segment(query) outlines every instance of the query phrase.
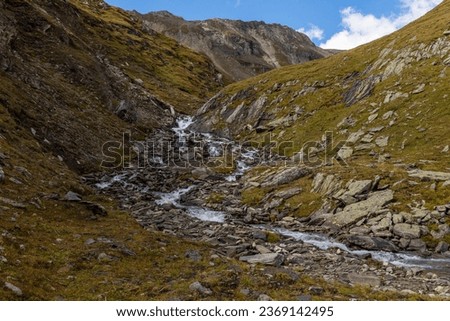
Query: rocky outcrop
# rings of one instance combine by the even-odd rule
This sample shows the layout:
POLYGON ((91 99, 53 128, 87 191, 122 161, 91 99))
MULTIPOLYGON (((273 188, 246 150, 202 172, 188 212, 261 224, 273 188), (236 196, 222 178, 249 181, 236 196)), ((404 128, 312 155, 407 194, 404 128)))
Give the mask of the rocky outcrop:
POLYGON ((302 177, 304 177, 311 173, 311 170, 308 168, 290 168, 285 170, 268 177, 265 180, 262 184, 262 187, 268 188, 269 187, 277 187, 294 181, 302 177))
POLYGON ((439 181, 446 181, 450 180, 450 173, 442 172, 427 171, 419 170, 415 170, 408 172, 408 173, 410 177, 419 178, 424 180, 439 181))
POLYGON ((412 239, 417 239, 421 237, 421 231, 420 226, 416 225, 401 223, 402 224, 397 224, 395 225, 393 230, 394 234, 403 238, 412 239))
POLYGON ((277 266, 281 266, 284 261, 284 257, 278 253, 268 253, 266 254, 261 254, 250 256, 244 256, 240 257, 240 260, 251 264, 259 264, 277 266))
POLYGON ((18 1, 3 1, 0 13, 0 98, 0 107, 29 132, 31 127, 34 138, 47 150, 60 157, 72 168, 82 172, 98 169, 101 162, 103 144, 112 141, 122 141, 124 132, 131 128, 147 130, 170 125, 174 120, 172 110, 193 112, 197 106, 205 102, 222 84, 217 79, 218 72, 207 58, 161 35, 148 33, 140 27, 139 22, 121 9, 111 7, 102 1, 18 1))
POLYGON ((168 12, 164 11, 150 13, 142 16, 146 27, 169 36, 184 45, 196 51, 206 54, 215 64, 224 75, 231 80, 241 80, 282 66, 301 63, 331 55, 332 52, 316 47, 307 36, 287 27, 276 24, 269 24, 254 21, 250 22, 216 19, 201 21, 187 21, 168 12))
POLYGON ((394 199, 394 193, 390 190, 377 192, 370 194, 367 200, 346 206, 342 211, 331 218, 332 223, 340 227, 345 227, 354 224, 360 220, 367 217, 371 214, 379 210, 384 206, 389 203, 394 199))

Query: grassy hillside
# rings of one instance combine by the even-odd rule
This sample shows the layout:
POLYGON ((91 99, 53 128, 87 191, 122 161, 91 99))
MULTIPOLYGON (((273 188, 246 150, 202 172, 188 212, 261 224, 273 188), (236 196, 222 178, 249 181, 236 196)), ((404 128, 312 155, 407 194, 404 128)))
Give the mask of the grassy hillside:
POLYGON ((111 139, 120 139, 122 131, 132 128, 145 132, 172 123, 171 106, 178 112, 191 113, 222 85, 216 80, 217 72, 207 58, 179 45, 175 41, 156 33, 149 34, 141 28, 141 22, 120 9, 109 6, 100 1, 72 1, 68 2, 28 1, 11 1, 2 1, 0 14, 2 31, 1 42, 2 51, 0 77, 0 106, 24 128, 34 128, 36 138, 41 142, 46 141, 45 148, 62 157, 71 167, 82 171, 91 170, 98 165, 102 144, 111 139))
MULTIPOLYGON (((434 187, 432 181, 408 182, 407 170, 418 169, 446 172, 450 171, 450 155, 447 147, 450 143, 449 75, 450 57, 450 1, 446 0, 430 13, 399 31, 374 42, 334 56, 302 65, 282 68, 236 84, 230 85, 200 110, 198 124, 199 130, 211 130, 243 140, 249 140, 263 143, 269 134, 272 138, 272 151, 289 157, 298 154, 306 142, 317 142, 323 145, 323 135, 328 131, 333 132, 334 144, 342 140, 354 152, 346 161, 350 166, 321 166, 314 171, 335 174, 343 180, 373 178, 377 175, 381 176, 384 184, 395 185, 398 209, 406 210, 408 204, 425 201, 428 208, 450 202, 450 189, 438 181, 434 187), (283 142, 292 142, 294 147, 281 151, 274 146, 283 142)), ((292 202, 303 205, 298 214, 307 216, 322 205, 321 196, 305 193, 292 202)), ((243 194, 250 200, 252 195, 264 195, 264 190, 252 189, 243 194)), ((295 183, 310 190, 312 181, 311 177, 295 183)), ((257 169, 248 175, 257 177, 262 170, 257 169)))
POLYGON ((208 251, 207 247, 147 233, 126 213, 117 211, 114 200, 95 196, 93 192, 81 183, 77 172, 98 171, 102 144, 109 140, 120 139, 123 131, 132 130, 139 139, 155 128, 171 124, 171 104, 176 111, 191 113, 221 85, 216 79, 217 72, 207 58, 197 54, 161 35, 144 33, 139 22, 120 9, 110 7, 99 1, 7 1, 0 2, 0 298, 29 300, 44 299, 149 299, 164 296, 164 285, 172 278, 178 278, 181 292, 187 293, 185 283, 201 277, 192 271, 206 269, 205 263, 191 264, 197 268, 180 269, 186 262, 184 252, 187 248, 208 251), (105 206, 108 213, 106 217, 95 215, 92 205, 73 203, 63 200, 68 191, 79 193, 84 200, 105 206), (4 287, 6 281, 22 289, 20 296, 4 287), (126 113, 117 113, 121 104, 127 107, 126 113))

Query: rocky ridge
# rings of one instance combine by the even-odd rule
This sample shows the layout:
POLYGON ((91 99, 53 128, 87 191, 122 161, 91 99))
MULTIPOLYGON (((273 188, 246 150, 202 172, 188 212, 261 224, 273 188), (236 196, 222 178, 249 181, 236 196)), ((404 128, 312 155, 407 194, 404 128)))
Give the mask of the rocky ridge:
POLYGON ((142 15, 146 27, 169 36, 184 45, 198 52, 206 54, 214 63, 225 77, 233 81, 241 80, 283 66, 301 63, 329 56, 333 53, 317 47, 307 36, 287 27, 276 24, 268 24, 256 21, 248 22, 219 19, 200 21, 187 21, 168 12, 162 11, 142 15))

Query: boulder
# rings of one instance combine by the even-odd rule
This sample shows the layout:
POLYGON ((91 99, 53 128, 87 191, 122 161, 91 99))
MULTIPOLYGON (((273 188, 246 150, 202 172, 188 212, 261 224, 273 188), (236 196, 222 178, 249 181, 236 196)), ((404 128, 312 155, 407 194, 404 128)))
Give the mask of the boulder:
POLYGON ((409 244, 408 246, 408 250, 413 251, 422 251, 426 249, 426 244, 423 240, 419 239, 412 239, 409 244))
POLYGON ((393 230, 394 234, 400 237, 407 239, 416 239, 420 238, 421 234, 421 230, 419 226, 417 225, 408 224, 404 223, 400 223, 395 225, 393 230))
POLYGON ((317 286, 313 286, 308 289, 311 294, 314 295, 322 295, 324 293, 324 289, 321 287, 317 286))
POLYGON ((348 212, 356 210, 362 210, 370 212, 376 212, 384 206, 393 201, 394 197, 394 192, 390 189, 382 191, 375 192, 370 194, 367 200, 356 203, 348 206, 344 208, 344 212, 348 212))
POLYGON ((328 195, 332 194, 341 187, 341 183, 338 178, 333 175, 326 175, 326 176, 322 173, 320 173, 315 176, 313 183, 313 187, 311 191, 314 193, 319 193, 323 195, 328 195))
POLYGON ((202 256, 201 255, 198 251, 194 250, 189 250, 185 252, 185 257, 195 262, 200 262, 202 260, 202 256))
POLYGON ((213 292, 209 289, 205 287, 199 282, 193 282, 189 287, 190 290, 194 292, 197 292, 203 295, 211 295, 213 292))
POLYGON ((352 156, 354 151, 353 148, 349 147, 342 147, 338 152, 337 154, 340 159, 344 160, 348 159, 352 156))
POLYGON ((371 115, 368 117, 368 123, 370 123, 377 119, 378 118, 378 114, 376 113, 371 115))
POLYGON ((387 120, 393 116, 394 115, 394 111, 389 111, 385 113, 382 118, 384 119, 382 120, 387 120))
POLYGON ((347 211, 338 213, 338 214, 331 217, 331 219, 333 224, 338 226, 339 227, 345 227, 356 223, 369 215, 369 212, 368 212, 364 210, 353 210, 351 211, 347 211))
POLYGON ((64 200, 74 202, 78 202, 82 200, 81 196, 74 192, 70 191, 64 196, 64 200))
POLYGON ((108 215, 108 213, 104 206, 92 202, 86 201, 82 201, 81 204, 84 204, 88 210, 90 210, 94 215, 103 216, 103 217, 108 215))
POLYGON ((9 282, 5 282, 4 285, 4 287, 12 292, 17 296, 22 296, 23 294, 22 290, 18 287, 9 282))
POLYGON ((294 167, 296 168, 289 168, 268 178, 261 186, 265 188, 270 187, 274 187, 290 183, 291 182, 306 176, 310 174, 311 170, 307 168, 300 168, 294 167))
POLYGON ((436 239, 440 239, 450 234, 450 226, 447 224, 442 224, 440 225, 439 226, 439 230, 437 231, 431 231, 431 235, 436 239))
POLYGON ((368 235, 370 233, 370 229, 366 227, 360 226, 362 227, 358 227, 352 228, 349 232, 350 234, 355 235, 368 235))
POLYGON ((348 275, 348 280, 354 285, 358 285, 374 287, 379 287, 381 284, 381 279, 375 275, 361 274, 352 273, 348 275))
POLYGON ((438 181, 445 181, 450 180, 450 173, 440 172, 429 171, 417 170, 412 170, 414 171, 409 171, 408 173, 410 177, 415 177, 417 178, 438 181))
POLYGON ((355 196, 367 193, 369 192, 372 185, 372 181, 368 180, 363 180, 365 181, 357 181, 351 182, 347 188, 347 190, 341 195, 336 195, 334 196, 335 198, 340 200, 341 201, 345 204, 352 204, 357 202, 357 199, 355 199, 355 196))
POLYGON ((435 250, 436 253, 444 253, 448 251, 449 249, 449 244, 445 242, 441 241, 437 246, 435 250))
POLYGON ((407 98, 410 96, 406 93, 399 92, 395 92, 389 91, 391 92, 388 92, 385 98, 384 103, 386 104, 391 102, 400 98, 407 98))
POLYGON ((273 299, 269 296, 265 294, 262 294, 258 296, 257 301, 273 301, 273 299))
POLYGON ((284 260, 284 256, 278 253, 268 253, 266 254, 261 254, 249 256, 246 256, 240 257, 240 261, 246 262, 252 264, 260 264, 272 266, 280 266, 283 264, 284 260))
POLYGON ((389 230, 392 225, 392 221, 389 217, 385 217, 387 218, 384 218, 377 224, 371 227, 371 230, 375 233, 382 231, 389 230))
POLYGON ((370 133, 366 134, 361 140, 361 143, 372 143, 374 136, 372 133, 370 133))
POLYGON ((387 190, 383 191, 377 192, 370 194, 368 199, 357 203, 346 206, 343 211, 335 215, 331 218, 332 224, 336 225, 339 227, 345 227, 353 224, 357 222, 371 214, 379 210, 384 206, 389 203, 394 199, 394 194, 392 190, 387 190))
POLYGON ((296 195, 301 193, 302 189, 297 187, 295 187, 282 191, 278 192, 273 196, 283 199, 288 199, 296 195))
POLYGON ((365 151, 370 150, 376 147, 376 145, 371 143, 367 144, 361 144, 356 146, 355 149, 357 151, 365 151))
POLYGON ((419 94, 425 91, 426 84, 425 86, 425 84, 421 84, 417 86, 412 92, 412 94, 419 94))
POLYGON ((261 254, 269 254, 273 253, 272 251, 261 245, 256 245, 255 247, 257 251, 261 254))
POLYGON ((351 244, 367 250, 374 250, 392 252, 397 252, 399 248, 392 243, 384 239, 376 237, 365 236, 361 235, 351 235, 347 237, 347 241, 351 244))
POLYGON ((357 142, 365 133, 363 130, 358 130, 360 131, 350 134, 347 140, 347 142, 353 144, 357 142))
POLYGON ((208 169, 204 167, 199 167, 201 168, 195 168, 195 169, 191 171, 192 176, 196 179, 203 180, 207 178, 211 175, 211 171, 208 169))
POLYGON ((405 222, 404 221, 404 217, 401 213, 399 214, 395 214, 394 213, 393 218, 392 220, 393 224, 397 224, 405 222))
POLYGON ((382 137, 378 137, 375 142, 377 146, 382 147, 387 147, 389 142, 389 136, 380 136, 382 137))

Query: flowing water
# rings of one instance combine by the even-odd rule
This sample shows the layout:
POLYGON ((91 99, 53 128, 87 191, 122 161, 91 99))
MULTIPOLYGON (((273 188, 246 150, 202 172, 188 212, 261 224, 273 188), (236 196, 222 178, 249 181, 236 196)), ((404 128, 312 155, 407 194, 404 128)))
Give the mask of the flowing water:
MULTIPOLYGON (((337 249, 353 255, 362 257, 370 255, 375 260, 391 264, 400 267, 415 267, 426 270, 446 271, 450 271, 450 258, 427 258, 407 253, 395 253, 380 251, 358 250, 353 250, 346 245, 336 241, 324 235, 296 231, 270 226, 256 226, 255 224, 254 229, 263 229, 273 231, 283 236, 288 237, 301 242, 312 245, 322 250, 337 249)), ((153 195, 159 198, 156 202, 159 205, 170 204, 179 209, 183 209, 188 215, 202 221, 211 222, 219 224, 225 223, 230 217, 225 213, 221 211, 216 211, 203 207, 191 205, 187 202, 183 202, 183 197, 200 186, 192 185, 185 188, 181 188, 169 193, 152 192, 153 195)), ((187 149, 189 138, 193 135, 197 135, 203 139, 208 148, 209 156, 216 157, 222 156, 227 147, 223 147, 234 143, 226 139, 216 138, 210 134, 196 134, 189 130, 189 126, 193 124, 192 118, 188 117, 182 117, 176 123, 176 127, 172 129, 179 141, 179 145, 187 149)), ((255 160, 258 156, 258 151, 250 148, 243 149, 235 144, 232 147, 233 155, 236 155, 236 159, 235 172, 227 177, 224 177, 224 181, 233 182, 238 181, 256 162, 255 160)), ((108 179, 104 179, 95 185, 99 190, 104 190, 116 185, 126 189, 135 189, 140 187, 130 185, 128 181, 132 179, 134 174, 127 173, 116 175, 108 179)), ((145 193, 150 192, 146 186, 141 192, 145 193)))
POLYGON ((169 193, 161 193, 155 192, 154 195, 161 198, 155 202, 159 205, 171 204, 177 208, 181 209, 185 209, 189 215, 202 221, 222 223, 225 222, 225 216, 226 216, 224 212, 216 211, 211 210, 196 206, 190 206, 181 204, 181 197, 186 194, 193 190, 196 187, 193 185, 186 188, 179 189, 173 192, 169 193))
MULTIPOLYGON (((352 250, 346 245, 323 235, 293 231, 287 229, 267 226, 254 226, 255 228, 269 230, 278 233, 283 236, 292 238, 301 242, 312 245, 322 250, 327 250, 335 248, 356 256, 365 256, 369 255, 375 260, 388 263, 400 267, 415 267, 424 269, 444 271, 450 269, 450 259, 446 258, 427 258, 405 253, 394 253, 382 251, 356 250, 352 250)), ((202 207, 185 205, 181 201, 182 196, 192 191, 197 187, 193 185, 189 187, 180 189, 170 193, 153 193, 160 199, 155 202, 159 205, 171 204, 177 208, 186 210, 189 215, 203 221, 219 223, 224 223, 226 220, 226 214, 223 212, 210 210, 202 207)))
POLYGON ((446 270, 450 269, 450 259, 444 258, 440 259, 434 258, 427 258, 405 253, 394 253, 382 251, 357 250, 353 250, 344 244, 333 240, 323 235, 314 234, 292 231, 280 228, 272 228, 272 230, 284 236, 294 238, 294 239, 314 246, 320 249, 325 250, 336 248, 351 254, 358 256, 362 256, 371 255, 372 259, 382 262, 386 262, 401 267, 417 267, 426 269, 441 270, 446 270))
MULTIPOLYGON (((450 258, 426 258, 406 253, 393 253, 381 251, 357 250, 350 249, 347 245, 343 244, 323 235, 293 231, 287 229, 267 226, 255 226, 255 228, 262 228, 276 232, 282 235, 314 246, 322 250, 328 250, 334 248, 338 249, 356 256, 365 256, 369 255, 375 260, 388 263, 400 267, 414 267, 432 270, 450 270, 450 258)), ((160 205, 169 203, 178 208, 186 210, 189 215, 203 221, 220 223, 224 223, 227 217, 224 212, 215 211, 205 208, 183 204, 181 200, 182 196, 192 191, 196 186, 193 185, 189 187, 180 189, 170 193, 153 193, 160 198, 156 203, 160 205)), ((244 149, 235 145, 233 148, 233 155, 237 155, 235 169, 234 173, 224 178, 227 182, 234 182, 239 180, 252 166, 259 151, 250 148, 244 149)), ((208 146, 210 156, 215 157, 221 156, 224 150, 223 144, 231 144, 229 140, 216 138, 210 134, 200 134, 208 146)), ((194 123, 191 117, 182 117, 177 122, 177 126, 173 130, 182 143, 187 141, 187 137, 195 133, 189 132, 189 126, 194 123)))

